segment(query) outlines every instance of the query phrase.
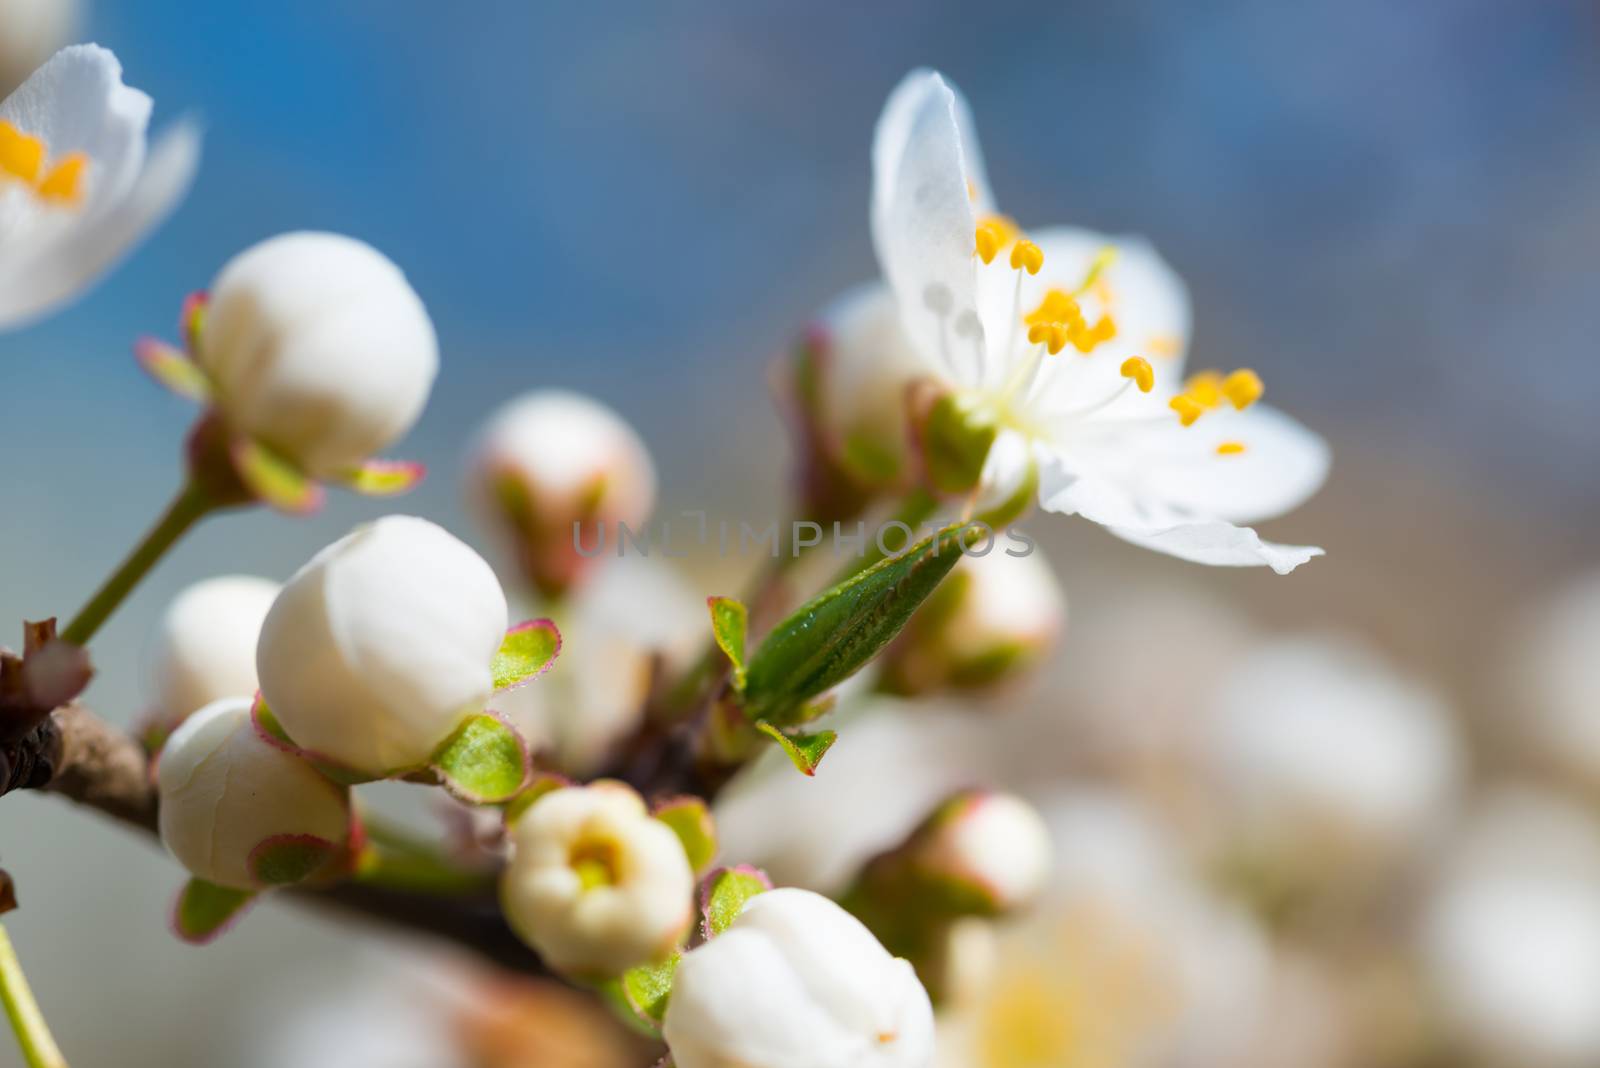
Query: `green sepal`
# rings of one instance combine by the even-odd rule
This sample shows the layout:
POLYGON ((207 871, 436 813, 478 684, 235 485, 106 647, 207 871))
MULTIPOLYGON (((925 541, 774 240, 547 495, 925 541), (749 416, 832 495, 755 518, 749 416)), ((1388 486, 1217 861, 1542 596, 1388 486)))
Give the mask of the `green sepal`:
POLYGON ((382 497, 399 495, 408 492, 421 483, 426 473, 424 465, 412 461, 370 460, 359 466, 340 472, 336 480, 352 491, 365 496, 382 497))
POLYGON ((778 625, 751 657, 743 700, 749 716, 783 728, 800 720, 807 702, 840 683, 869 663, 900 630, 961 558, 966 538, 977 529, 954 523, 899 555, 882 561, 823 592, 778 625))
POLYGON ((929 482, 936 491, 945 494, 968 493, 979 484, 984 464, 999 430, 993 423, 974 416, 965 400, 947 392, 935 400, 922 419, 915 421, 918 442, 929 482))
POLYGON ((491 673, 495 691, 500 692, 517 688, 536 679, 553 664, 561 649, 561 636, 555 624, 549 618, 523 622, 509 629, 491 662, 491 673))
POLYGON ((375 776, 349 768, 323 755, 299 747, 287 733, 266 703, 263 696, 257 692, 251 710, 251 720, 257 735, 268 744, 289 752, 304 759, 330 780, 340 785, 352 786, 374 781, 382 776, 375 776))
POLYGON ((289 885, 303 881, 328 867, 342 852, 341 847, 335 843, 315 835, 277 835, 264 840, 255 847, 248 856, 247 863, 253 877, 263 886, 276 886, 289 885))
POLYGON ((135 346, 135 357, 141 368, 160 385, 177 396, 203 403, 210 399, 212 391, 211 383, 204 370, 179 348, 154 338, 139 339, 135 346))
POLYGON ((715 858, 718 846, 714 821, 704 799, 692 796, 670 798, 657 805, 653 813, 654 817, 672 829, 682 843, 692 869, 697 875, 707 869, 715 858))
POLYGON ((492 804, 512 800, 521 790, 529 776, 529 755, 521 736, 507 723, 488 713, 470 717, 433 754, 430 765, 448 791, 460 799, 475 804, 492 804))
POLYGON ((624 1002, 634 1015, 654 1033, 658 1033, 664 1018, 677 968, 682 958, 678 951, 660 962, 634 967, 620 977, 620 989, 624 1002))
POLYGON ((507 825, 513 824, 536 802, 555 790, 571 786, 571 781, 560 775, 545 772, 534 774, 530 782, 511 801, 506 807, 504 817, 507 825))
POLYGON ((256 891, 227 888, 196 878, 191 878, 180 893, 173 914, 173 929, 180 939, 193 944, 205 944, 220 935, 258 895, 256 891))
POLYGON ((293 515, 305 515, 318 511, 326 495, 321 485, 294 464, 269 447, 252 439, 240 436, 231 443, 229 453, 233 468, 239 479, 254 498, 281 512, 293 515))
POLYGON ((737 599, 717 596, 707 598, 715 642, 732 664, 732 680, 735 691, 742 692, 745 686, 746 672, 746 644, 748 624, 748 611, 746 605, 737 599))
POLYGON ((836 731, 827 730, 811 733, 784 731, 763 720, 755 724, 756 729, 777 742, 797 769, 807 776, 814 776, 820 761, 837 739, 836 731))
POLYGON ((772 888, 772 882, 765 872, 750 866, 740 866, 716 870, 702 882, 701 893, 702 935, 709 940, 721 934, 731 926, 750 899, 772 888))

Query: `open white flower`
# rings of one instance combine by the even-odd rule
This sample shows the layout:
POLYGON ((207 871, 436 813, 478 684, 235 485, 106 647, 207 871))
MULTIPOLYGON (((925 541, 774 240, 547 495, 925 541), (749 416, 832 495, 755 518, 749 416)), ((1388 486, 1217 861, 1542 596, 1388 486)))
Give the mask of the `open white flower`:
POLYGON ((251 247, 228 262, 212 284, 195 358, 212 383, 213 401, 233 428, 268 445, 317 478, 346 475, 406 433, 422 412, 438 369, 438 342, 427 311, 399 268, 383 254, 359 240, 331 233, 301 232, 281 235, 251 247))
POLYGON ((280 588, 272 580, 242 575, 228 575, 204 580, 185 589, 169 606, 158 627, 153 658, 153 712, 163 723, 174 724, 205 705, 226 697, 250 698, 257 690, 256 648, 263 622, 280 588))
POLYGON ((266 617, 257 652, 257 667, 265 700, 294 743, 321 758, 376 777, 423 764, 466 718, 482 712, 494 688, 490 665, 507 629, 508 606, 490 566, 472 549, 433 523, 410 516, 389 516, 363 526, 318 553, 288 581, 266 617))
POLYGON ((638 794, 622 783, 603 781, 586 786, 557 789, 537 801, 511 826, 512 858, 501 880, 501 898, 507 918, 519 935, 555 968, 573 975, 607 977, 666 956, 686 933, 693 917, 694 876, 680 839, 667 825, 650 816, 638 794))
POLYGON ((664 1037, 679 1068, 719 1068, 737 1064, 749 1068, 928 1068, 933 1062, 933 1017, 928 997, 909 962, 892 957, 860 922, 828 899, 809 891, 788 887, 752 897, 733 924, 715 939, 688 954, 678 966, 664 1024, 664 1037))
POLYGON ((52 55, 72 38, 80 13, 78 0, 0 0, 0 99, 9 94, 52 55))
POLYGON ((82 292, 135 243, 169 214, 188 189, 198 161, 200 135, 190 124, 180 122, 147 151, 146 133, 152 106, 149 96, 122 83, 122 67, 112 52, 94 45, 77 45, 57 53, 0 104, 0 331, 28 324, 82 292))
POLYGON ((1248 369, 1182 377, 1191 323, 1185 286, 1144 242, 1071 229, 1042 230, 1027 236, 995 210, 966 103, 937 73, 919 69, 891 93, 875 134, 872 230, 882 268, 898 301, 902 325, 927 373, 947 388, 963 423, 996 433, 983 475, 989 497, 1007 498, 1037 473, 1040 504, 1049 511, 1083 515, 1129 541, 1190 560, 1217 565, 1267 565, 1284 574, 1321 550, 1270 544, 1240 524, 1277 516, 1303 502, 1324 480, 1329 457, 1322 441, 1281 413, 1256 405, 1262 382, 1248 369))
POLYGON ((195 876, 220 886, 246 890, 261 887, 260 848, 280 841, 293 845, 313 841, 328 852, 346 842, 350 828, 349 792, 318 773, 308 762, 261 737, 250 720, 251 698, 224 698, 193 714, 167 741, 158 763, 160 837, 171 853, 195 876))

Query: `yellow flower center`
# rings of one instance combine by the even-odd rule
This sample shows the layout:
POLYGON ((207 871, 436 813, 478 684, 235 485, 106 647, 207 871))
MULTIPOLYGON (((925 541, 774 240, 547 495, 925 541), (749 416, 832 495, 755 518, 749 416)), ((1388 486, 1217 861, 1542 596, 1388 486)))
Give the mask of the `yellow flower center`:
POLYGON ((83 152, 72 152, 61 158, 52 160, 42 139, 24 133, 5 120, 0 120, 0 179, 20 181, 29 187, 40 199, 54 204, 74 205, 82 201, 83 183, 89 160, 83 152))
POLYGON ((617 843, 609 837, 592 836, 579 839, 569 852, 568 865, 577 875, 583 891, 617 884, 620 874, 620 858, 617 843))

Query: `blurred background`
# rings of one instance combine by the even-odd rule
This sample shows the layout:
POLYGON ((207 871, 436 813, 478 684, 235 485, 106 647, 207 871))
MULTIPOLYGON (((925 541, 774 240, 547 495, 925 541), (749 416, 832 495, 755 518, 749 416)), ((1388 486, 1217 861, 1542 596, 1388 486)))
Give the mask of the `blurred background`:
MULTIPOLYGON (((189 408, 147 383, 128 351, 140 333, 172 334, 180 301, 244 246, 290 228, 337 229, 371 242, 402 265, 435 318, 445 362, 428 411, 398 454, 427 462, 432 477, 402 505, 477 541, 453 477, 483 416, 529 387, 566 386, 600 396, 640 429, 661 471, 661 516, 689 507, 764 522, 782 507, 787 446, 767 385, 770 362, 834 293, 877 273, 867 228, 870 133, 886 92, 912 66, 939 66, 970 98, 1001 204, 1025 224, 1069 223, 1149 236, 1192 287, 1195 366, 1255 366, 1278 405, 1331 439, 1336 466, 1324 492, 1265 533, 1329 550, 1293 575, 1202 568, 1129 548, 1082 521, 1032 519, 1072 607, 1063 647, 987 732, 1010 782, 1028 782, 1063 843, 1081 834, 1166 841, 1204 894, 1206 938, 1245 923, 1254 1017, 1309 1023, 1259 1040, 1283 1064, 1600 1063, 1600 832, 1588 823, 1600 773, 1600 595, 1579 580, 1600 563, 1599 458, 1600 8, 1581 2, 959 4, 610 3, 606 5, 289 0, 267 5, 93 0, 76 37, 113 47, 163 123, 193 112, 208 131, 197 187, 171 222, 84 301, 36 328, 0 337, 0 621, 71 613, 154 517, 174 487, 189 408), (1376 803, 1355 821, 1385 840, 1330 875, 1276 852, 1314 832, 1258 826, 1302 780, 1280 767, 1247 799, 1217 786, 1216 767, 1284 759, 1331 808, 1349 785, 1323 765, 1380 766, 1413 743, 1426 753, 1394 773, 1403 834, 1376 803), (1555 974, 1571 1005, 1520 1010, 1492 1035, 1448 1023, 1505 1005, 1492 991, 1436 989, 1428 962, 1460 963, 1486 941, 1505 948, 1531 984, 1555 974), (1547 859, 1575 924, 1538 941, 1515 908, 1480 932, 1474 883, 1455 901, 1439 874, 1534 870, 1547 859), (1246 708, 1338 702, 1332 695, 1430 726, 1345 739, 1348 715, 1277 744, 1255 740, 1246 708), (1527 862, 1481 858, 1550 830, 1554 845, 1527 862)), ((179 946, 163 922, 181 873, 149 844, 50 797, 0 800, 0 862, 17 877, 23 910, 6 920, 73 1064, 323 1064, 268 1041, 262 1006, 293 1016, 309 985, 344 992, 410 967, 373 954, 357 925, 272 905, 205 952, 179 946)), ((148 694, 144 660, 153 623, 179 588, 224 570, 284 578, 316 549, 387 506, 336 493, 311 522, 254 512, 211 520, 144 584, 97 640, 93 708, 131 725, 148 694)), ((1006 1049, 979 1038, 964 1063, 984 1066, 1202 1064, 1200 1055, 1104 1036, 1068 1056, 1006 1049)), ((739 577, 690 560, 700 592, 729 592, 739 577)), ((1176 1009, 1128 1032, 1178 1034, 1176 1009)))

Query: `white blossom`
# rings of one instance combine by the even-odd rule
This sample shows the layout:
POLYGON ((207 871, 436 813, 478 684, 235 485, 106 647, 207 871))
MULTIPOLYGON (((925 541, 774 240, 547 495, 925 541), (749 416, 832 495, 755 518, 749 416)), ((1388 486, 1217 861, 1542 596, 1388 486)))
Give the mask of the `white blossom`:
POLYGON ((328 780, 303 759, 262 738, 251 721, 251 698, 224 698, 194 713, 172 734, 161 751, 157 768, 160 836, 168 849, 193 875, 221 886, 247 890, 260 886, 252 867, 252 853, 269 839, 310 837, 337 847, 348 838, 350 823, 348 790, 328 780))
MULTIPOLYGON (((198 162, 200 135, 192 125, 180 122, 149 147, 146 134, 153 103, 147 95, 122 83, 122 67, 112 52, 94 45, 74 45, 56 54, 0 103, 0 331, 29 324, 82 293, 136 243, 169 215, 188 189, 198 162)), ((6 20, 0 17, 0 42, 8 36, 6 20)))
POLYGON ((602 781, 587 786, 560 788, 537 800, 510 828, 512 856, 501 882, 501 899, 505 914, 518 934, 554 968, 578 976, 615 976, 629 968, 665 957, 686 933, 693 916, 694 876, 680 840, 667 825, 650 817, 640 796, 624 784, 602 781))
POLYGON ((493 689, 490 665, 508 626, 507 600, 488 564, 470 548, 437 525, 411 516, 390 516, 360 527, 320 552, 288 581, 265 620, 256 657, 262 692, 275 717, 298 746, 357 771, 378 776, 423 764, 465 719, 483 711, 493 689))
POLYGON ((278 451, 315 477, 347 474, 404 435, 421 415, 438 368, 438 342, 427 310, 398 267, 375 249, 355 239, 330 233, 299 232, 280 235, 249 248, 226 264, 212 285, 196 358, 213 383, 214 401, 231 426, 278 451))
POLYGON ((808 891, 787 887, 752 897, 734 923, 715 939, 688 954, 678 966, 664 1024, 664 1037, 679 1068, 910 1068, 926 1068, 933 1063, 933 1017, 928 997, 909 962, 892 957, 861 923, 827 898, 808 891))
POLYGON ((200 708, 224 697, 251 697, 257 691, 256 650, 262 624, 280 588, 276 582, 251 576, 229 575, 203 580, 185 589, 171 602, 158 626, 152 660, 153 711, 163 723, 174 724, 200 708))

